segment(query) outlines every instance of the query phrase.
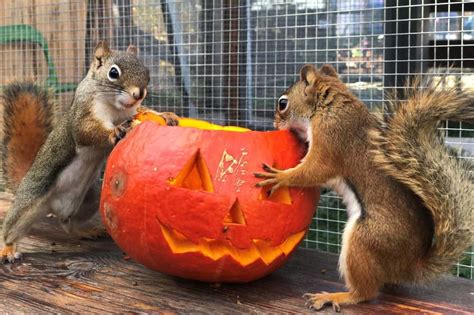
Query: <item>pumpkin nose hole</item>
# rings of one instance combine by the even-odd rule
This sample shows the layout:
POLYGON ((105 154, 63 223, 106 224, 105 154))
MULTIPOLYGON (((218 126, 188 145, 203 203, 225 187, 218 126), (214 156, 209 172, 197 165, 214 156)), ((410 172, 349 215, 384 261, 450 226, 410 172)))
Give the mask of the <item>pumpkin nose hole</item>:
POLYGON ((227 224, 232 224, 245 225, 246 223, 244 215, 242 211, 241 206, 238 200, 239 199, 236 199, 229 212, 224 219, 224 223, 227 224))

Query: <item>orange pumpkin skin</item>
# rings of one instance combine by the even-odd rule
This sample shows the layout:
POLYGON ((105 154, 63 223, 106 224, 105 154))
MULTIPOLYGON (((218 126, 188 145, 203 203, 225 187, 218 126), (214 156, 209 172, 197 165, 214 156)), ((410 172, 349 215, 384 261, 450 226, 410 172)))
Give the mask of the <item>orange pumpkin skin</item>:
POLYGON ((115 148, 107 161, 101 198, 101 214, 109 233, 118 245, 133 259, 154 270, 181 277, 210 282, 249 282, 271 273, 285 262, 303 237, 312 219, 319 193, 318 189, 284 188, 277 192, 273 200, 267 200, 267 195, 254 185, 260 180, 254 177, 253 172, 261 170, 262 162, 284 169, 297 165, 303 154, 303 149, 288 131, 258 132, 235 132, 161 126, 152 122, 144 122, 135 128, 115 148))

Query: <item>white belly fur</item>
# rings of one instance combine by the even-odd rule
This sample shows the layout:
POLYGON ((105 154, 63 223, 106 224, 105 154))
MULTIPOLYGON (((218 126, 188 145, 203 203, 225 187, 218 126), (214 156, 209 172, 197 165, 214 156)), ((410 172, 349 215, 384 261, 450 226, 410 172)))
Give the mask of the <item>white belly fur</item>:
POLYGON ((347 251, 350 245, 349 243, 356 221, 360 217, 362 209, 360 204, 354 192, 346 183, 342 177, 338 177, 330 180, 326 183, 327 187, 335 191, 338 195, 342 197, 343 201, 346 206, 348 214, 348 220, 345 227, 343 234, 342 245, 341 253, 339 259, 339 270, 341 275, 344 276, 346 273, 347 267, 346 263, 347 251))
POLYGON ((59 175, 49 197, 49 202, 52 212, 56 214, 60 219, 66 219, 75 214, 81 205, 88 190, 98 179, 100 175, 100 170, 106 156, 105 152, 96 148, 88 147, 81 147, 76 150, 76 155, 73 160, 59 175))
MULTIPOLYGON (((111 130, 116 126, 125 121, 133 117, 137 113, 137 109, 140 105, 142 101, 138 101, 134 106, 130 108, 126 108, 121 105, 116 105, 116 107, 108 104, 107 102, 101 102, 100 100, 96 100, 93 105, 93 112, 95 117, 100 121, 101 121, 104 127, 111 130)), ((121 95, 114 97, 112 103, 116 104, 116 98, 121 95)))

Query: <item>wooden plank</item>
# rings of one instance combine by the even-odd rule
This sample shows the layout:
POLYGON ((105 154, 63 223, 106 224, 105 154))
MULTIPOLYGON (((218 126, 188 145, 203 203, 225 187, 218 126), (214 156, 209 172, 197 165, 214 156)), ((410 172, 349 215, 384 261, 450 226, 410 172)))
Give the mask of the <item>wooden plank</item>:
MULTIPOLYGON (((41 312, 110 313, 140 312, 149 313, 270 313, 274 314, 293 313, 313 313, 304 307, 304 300, 301 296, 306 292, 343 290, 343 285, 338 276, 336 255, 301 249, 297 251, 288 264, 272 275, 252 283, 215 285, 180 279, 154 272, 126 258, 108 237, 95 241, 73 239, 65 234, 51 218, 45 218, 22 243, 24 260, 14 264, 0 265, 0 311, 35 313, 41 312)), ((473 281, 447 276, 429 286, 421 288, 401 287, 385 290, 376 301, 342 308, 344 314, 368 314, 435 313, 468 314, 474 312, 473 281)), ((2 219, 11 199, 11 195, 0 194, 0 215, 2 219)), ((327 308, 322 313, 332 313, 332 308, 327 308)))

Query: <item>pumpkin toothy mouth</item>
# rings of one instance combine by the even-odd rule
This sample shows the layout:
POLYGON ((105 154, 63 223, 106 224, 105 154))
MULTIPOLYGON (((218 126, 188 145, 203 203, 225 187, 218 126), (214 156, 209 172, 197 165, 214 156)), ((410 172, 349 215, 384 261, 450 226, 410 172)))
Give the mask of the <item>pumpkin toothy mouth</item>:
POLYGON ((160 225, 162 233, 173 254, 199 253, 216 261, 226 256, 230 256, 244 267, 251 264, 260 259, 267 265, 269 265, 282 255, 288 256, 297 245, 304 238, 305 231, 292 234, 282 243, 273 247, 269 241, 254 239, 251 245, 248 249, 240 249, 233 247, 229 241, 218 240, 206 238, 201 238, 197 244, 193 242, 177 231, 158 222, 160 225))

